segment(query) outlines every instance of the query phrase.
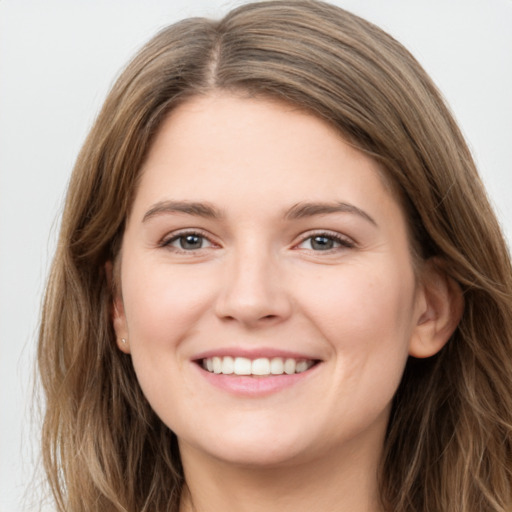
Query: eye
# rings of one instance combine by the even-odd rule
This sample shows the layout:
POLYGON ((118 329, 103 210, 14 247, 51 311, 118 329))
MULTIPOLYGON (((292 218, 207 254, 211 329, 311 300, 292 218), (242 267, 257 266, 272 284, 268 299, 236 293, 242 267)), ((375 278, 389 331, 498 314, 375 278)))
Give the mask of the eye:
POLYGON ((304 239, 298 246, 298 248, 316 251, 328 251, 335 250, 339 248, 349 248, 354 247, 355 243, 351 240, 338 234, 328 233, 318 233, 304 239))
POLYGON ((187 232, 178 234, 162 242, 162 247, 167 247, 176 249, 179 251, 184 251, 188 252, 200 250, 206 248, 214 246, 205 236, 200 233, 194 232, 187 232))

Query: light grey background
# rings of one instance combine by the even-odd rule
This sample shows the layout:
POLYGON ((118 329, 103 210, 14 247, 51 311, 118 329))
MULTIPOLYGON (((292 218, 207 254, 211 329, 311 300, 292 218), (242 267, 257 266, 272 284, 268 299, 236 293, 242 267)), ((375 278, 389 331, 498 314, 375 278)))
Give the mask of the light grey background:
MULTIPOLYGON (((0 0, 0 512, 14 512, 37 509, 38 488, 32 479, 37 458, 38 422, 31 413, 33 367, 40 300, 49 263, 54 247, 62 198, 78 150, 112 82, 128 59, 149 37, 166 24, 191 15, 219 16, 230 8, 244 2, 212 0, 0 0), (36 500, 22 498, 28 487, 36 500)), ((407 46, 432 76, 449 102, 469 142, 508 238, 512 239, 512 92, 512 0, 337 0, 338 4, 380 25, 407 46)))

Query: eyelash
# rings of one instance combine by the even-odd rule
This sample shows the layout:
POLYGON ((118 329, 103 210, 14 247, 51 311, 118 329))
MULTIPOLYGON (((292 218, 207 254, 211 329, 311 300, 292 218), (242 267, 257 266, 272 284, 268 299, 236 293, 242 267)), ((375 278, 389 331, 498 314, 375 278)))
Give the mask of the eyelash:
POLYGON ((336 232, 326 231, 317 231, 319 232, 309 233, 301 239, 301 240, 295 247, 302 245, 305 241, 312 240, 316 238, 323 238, 334 241, 334 243, 339 244, 338 247, 334 247, 326 250, 322 250, 306 249, 312 252, 318 253, 322 252, 327 253, 331 253, 336 251, 340 249, 348 249, 353 248, 357 245, 353 240, 347 237, 336 232))
MULTIPOLYGON (((306 250, 316 253, 331 253, 341 249, 348 249, 353 248, 357 245, 353 240, 336 232, 326 231, 317 231, 319 232, 309 233, 301 239, 298 243, 294 245, 294 250, 307 241, 317 238, 324 238, 332 241, 339 246, 323 250, 316 250, 312 248, 306 250)), ((190 250, 172 246, 172 242, 176 242, 189 236, 194 236, 207 241, 212 246, 216 246, 217 244, 211 240, 208 234, 199 230, 186 230, 174 234, 169 238, 164 239, 159 243, 159 247, 168 248, 178 253, 187 254, 191 254, 206 248, 202 247, 195 249, 188 249, 190 250)))
POLYGON ((194 250, 188 250, 181 248, 175 247, 171 245, 174 242, 178 241, 187 237, 188 236, 195 236, 202 239, 207 241, 213 246, 218 245, 212 242, 208 234, 199 230, 184 230, 174 234, 169 238, 164 238, 158 245, 163 248, 168 248, 178 253, 183 253, 190 254, 198 251, 205 248, 202 247, 198 249, 194 250))

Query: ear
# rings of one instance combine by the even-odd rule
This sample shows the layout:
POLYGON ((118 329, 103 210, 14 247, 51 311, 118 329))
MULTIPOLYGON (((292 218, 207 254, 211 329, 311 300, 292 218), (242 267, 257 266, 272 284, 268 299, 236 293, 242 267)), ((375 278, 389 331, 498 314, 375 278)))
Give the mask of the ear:
POLYGON ((421 276, 416 325, 409 345, 409 355, 418 358, 426 358, 435 354, 444 347, 457 327, 463 312, 464 304, 462 292, 458 284, 446 274, 439 260, 431 259, 425 263, 421 276))
POLYGON ((128 355, 130 351, 127 324, 122 298, 118 281, 114 274, 113 262, 109 261, 105 265, 105 270, 108 284, 112 292, 112 301, 110 313, 116 337, 116 342, 119 349, 128 355))

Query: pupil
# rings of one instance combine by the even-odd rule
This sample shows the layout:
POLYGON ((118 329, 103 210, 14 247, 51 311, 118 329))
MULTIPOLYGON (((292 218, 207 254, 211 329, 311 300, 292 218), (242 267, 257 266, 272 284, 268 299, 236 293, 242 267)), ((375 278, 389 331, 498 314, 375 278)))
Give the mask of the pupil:
POLYGON ((312 240, 311 244, 313 249, 318 250, 328 250, 333 248, 333 241, 331 238, 323 236, 315 236, 312 240))
POLYGON ((202 242, 202 237, 201 237, 197 235, 187 235, 180 238, 180 245, 182 249, 196 249, 201 248, 202 242))

